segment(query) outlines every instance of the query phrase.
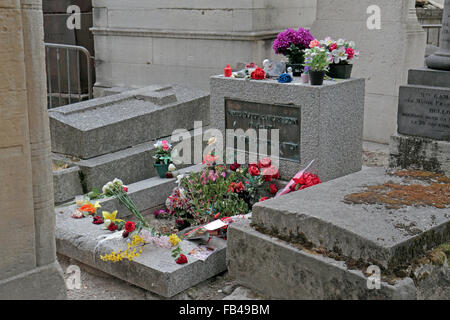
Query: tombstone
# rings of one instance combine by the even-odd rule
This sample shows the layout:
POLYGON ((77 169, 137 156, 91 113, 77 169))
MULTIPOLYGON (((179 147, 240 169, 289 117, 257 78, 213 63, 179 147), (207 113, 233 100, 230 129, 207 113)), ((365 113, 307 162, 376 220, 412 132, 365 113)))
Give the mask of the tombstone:
POLYGON ((211 126, 220 130, 227 141, 227 155, 233 155, 235 150, 239 152, 244 151, 238 144, 240 139, 247 139, 245 152, 249 157, 257 152, 264 158, 264 151, 256 151, 249 147, 267 145, 267 155, 278 160, 281 178, 286 180, 290 179, 299 171, 314 160, 313 168, 324 182, 362 169, 362 137, 364 110, 364 79, 343 80, 338 82, 328 81, 322 86, 312 86, 304 83, 298 78, 287 84, 281 84, 274 80, 248 80, 215 76, 211 80, 211 126), (271 129, 279 129, 279 156, 271 149, 273 136, 271 129), (255 129, 258 141, 251 141, 251 137, 240 137, 236 129, 242 129, 246 134, 248 129, 255 129), (235 133, 238 137, 234 145, 228 145, 228 140, 233 141, 235 133), (260 129, 267 129, 268 137, 262 137, 260 129))
POLYGON ((400 87, 399 93, 398 116, 398 134, 394 134, 391 138, 390 166, 395 167, 421 169, 449 174, 450 170, 450 37, 449 33, 450 9, 450 0, 446 0, 444 9, 443 22, 443 28, 441 34, 441 46, 439 51, 425 60, 429 68, 409 70, 408 79, 408 84, 400 87))

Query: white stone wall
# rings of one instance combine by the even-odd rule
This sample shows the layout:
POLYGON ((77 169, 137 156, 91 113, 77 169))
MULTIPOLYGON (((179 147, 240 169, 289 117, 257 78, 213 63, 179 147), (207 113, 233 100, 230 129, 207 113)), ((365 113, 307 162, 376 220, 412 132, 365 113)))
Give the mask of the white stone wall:
POLYGON ((166 1, 130 0, 94 0, 94 28, 96 59, 97 87, 127 86, 136 87, 158 83, 178 83, 200 88, 209 89, 209 76, 221 73, 228 62, 232 67, 253 61, 260 64, 265 58, 273 56, 272 42, 278 32, 288 27, 311 26, 316 16, 316 0, 193 0, 188 2, 173 0, 166 1))
POLYGON ((361 57, 354 62, 353 76, 366 78, 366 93, 364 131, 364 138, 374 142, 388 143, 391 135, 397 131, 398 87, 406 83, 407 71, 412 68, 420 68, 424 66, 425 41, 425 33, 417 21, 414 8, 415 0, 318 0, 317 19, 313 25, 312 30, 313 35, 318 38, 329 36, 336 38, 341 37, 356 41, 357 46, 361 51, 361 57), (381 10, 381 30, 368 30, 367 25, 367 8, 371 5, 378 5, 381 10))

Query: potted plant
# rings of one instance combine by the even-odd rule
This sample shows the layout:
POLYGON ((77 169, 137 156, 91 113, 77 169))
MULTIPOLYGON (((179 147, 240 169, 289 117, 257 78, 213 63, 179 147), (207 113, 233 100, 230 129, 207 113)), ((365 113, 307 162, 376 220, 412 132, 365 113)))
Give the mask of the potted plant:
POLYGON ((327 49, 331 53, 333 60, 329 67, 329 71, 326 74, 332 78, 345 79, 350 79, 353 65, 351 63, 353 59, 358 57, 360 53, 358 50, 355 50, 355 43, 352 41, 348 41, 344 39, 340 39, 336 41, 328 37, 320 42, 321 46, 327 49))
POLYGON ((309 31, 303 28, 299 28, 298 30, 288 29, 278 34, 278 35, 273 44, 273 49, 276 54, 281 54, 287 57, 289 61, 286 65, 286 68, 292 67, 294 77, 295 76, 300 76, 303 70, 304 58, 304 49, 309 48, 309 44, 314 40, 314 38, 309 31))
POLYGON ((313 44, 312 42, 311 48, 305 50, 305 62, 304 66, 309 68, 309 76, 311 85, 322 85, 324 80, 325 74, 328 69, 329 64, 331 63, 332 59, 331 53, 325 48, 324 48, 317 43, 313 44))
POLYGON ((153 156, 154 160, 155 158, 154 166, 156 169, 158 174, 161 178, 165 178, 169 168, 169 165, 172 164, 172 160, 171 156, 172 146, 167 140, 162 140, 164 141, 159 141, 154 145, 155 149, 155 153, 153 156))

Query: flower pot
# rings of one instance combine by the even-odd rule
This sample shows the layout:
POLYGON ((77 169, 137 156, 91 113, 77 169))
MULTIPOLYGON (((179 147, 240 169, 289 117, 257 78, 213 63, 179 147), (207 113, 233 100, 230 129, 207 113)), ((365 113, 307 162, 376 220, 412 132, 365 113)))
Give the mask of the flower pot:
POLYGON ((290 67, 292 68, 293 76, 296 77, 300 77, 303 71, 304 66, 300 63, 298 63, 292 64, 288 63, 287 65, 286 63, 286 71, 287 73, 287 69, 290 67))
POLYGON ((309 73, 310 79, 310 84, 313 85, 322 85, 325 75, 325 71, 311 71, 311 69, 309 73))
POLYGON ((164 178, 166 177, 166 172, 168 172, 168 170, 169 164, 164 164, 154 163, 154 167, 155 167, 159 176, 159 177, 164 178))
POLYGON ((353 65, 351 64, 330 64, 329 69, 327 73, 328 76, 332 78, 343 79, 349 79, 351 76, 352 69, 353 65))

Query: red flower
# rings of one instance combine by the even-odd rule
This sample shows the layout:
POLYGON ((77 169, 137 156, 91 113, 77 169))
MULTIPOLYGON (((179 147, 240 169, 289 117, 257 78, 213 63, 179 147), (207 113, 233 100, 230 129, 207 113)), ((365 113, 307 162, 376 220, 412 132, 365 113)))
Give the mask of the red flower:
POLYGON ((235 171, 240 168, 240 163, 239 165, 236 161, 235 163, 230 165, 230 170, 235 171))
POLYGON ((129 236, 129 232, 128 231, 124 231, 122 234, 123 239, 124 238, 127 238, 129 236))
POLYGON ((110 223, 108 227, 109 232, 110 231, 114 231, 118 230, 117 224, 116 226, 114 223, 110 223))
POLYGON ((249 166, 249 167, 248 171, 251 176, 258 176, 260 175, 260 171, 256 165, 253 165, 249 166))
POLYGON ((271 166, 271 159, 269 158, 264 158, 259 161, 258 166, 260 168, 266 168, 271 166))
POLYGON ((274 166, 269 166, 271 167, 263 168, 262 173, 264 176, 265 181, 269 182, 273 179, 278 179, 279 177, 279 173, 278 169, 274 166))
POLYGON ((246 69, 252 68, 256 68, 257 67, 255 63, 253 62, 250 63, 246 65, 246 69))
POLYGON ((348 60, 349 60, 353 59, 354 55, 354 50, 351 48, 346 48, 346 53, 348 56, 348 60))
POLYGON ((245 188, 242 182, 238 182, 240 183, 236 184, 235 188, 235 192, 238 193, 239 193, 245 190, 245 188))
POLYGON ((126 223, 124 227, 125 231, 129 232, 129 233, 133 232, 136 228, 135 223, 130 221, 126 222, 126 223))
POLYGON ((273 196, 274 195, 278 192, 278 189, 275 184, 272 184, 269 186, 270 192, 273 196))
POLYGON ((99 216, 94 216, 93 221, 92 223, 95 224, 102 224, 104 223, 103 219, 99 216))
POLYGON ((173 174, 170 172, 166 172, 165 175, 165 177, 169 179, 172 178, 173 178, 173 174))
POLYGON ((255 80, 261 80, 265 79, 265 74, 264 70, 260 68, 256 68, 251 74, 251 78, 255 80))
POLYGON ((177 264, 184 264, 188 262, 187 258, 184 254, 180 254, 180 255, 176 261, 177 264))
POLYGON ((176 219, 176 224, 180 226, 183 226, 184 224, 184 223, 183 219, 179 218, 176 219))
POLYGON ((264 197, 260 199, 259 202, 261 202, 265 201, 269 199, 269 197, 264 197))
POLYGON ((338 46, 336 43, 332 44, 330 47, 330 51, 336 50, 338 46))
POLYGON ((128 192, 128 187, 124 185, 123 186, 123 190, 126 192, 128 192))
POLYGON ((214 216, 214 219, 218 219, 220 216, 220 212, 218 213, 214 216))

